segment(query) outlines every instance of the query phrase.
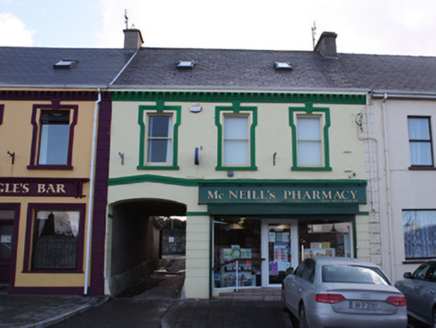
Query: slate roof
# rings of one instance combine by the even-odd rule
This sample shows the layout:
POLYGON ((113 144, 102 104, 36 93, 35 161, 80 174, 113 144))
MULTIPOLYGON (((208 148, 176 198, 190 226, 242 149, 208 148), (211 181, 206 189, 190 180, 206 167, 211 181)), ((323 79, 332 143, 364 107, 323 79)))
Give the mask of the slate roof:
POLYGON ((128 67, 114 83, 114 87, 212 88, 235 89, 284 89, 367 90, 378 90, 429 93, 436 93, 436 57, 393 56, 389 55, 339 54, 337 59, 326 59, 319 52, 303 51, 228 50, 210 49, 179 49, 157 48, 142 48, 128 67), (293 71, 274 70, 274 61, 289 62, 293 67, 293 71), (176 64, 181 60, 194 60, 196 64, 193 69, 177 69, 176 64))
MULTIPOLYGON (((326 59, 318 52, 302 51, 231 50, 213 49, 141 48, 127 68, 116 80, 112 88, 222 89, 249 90, 365 90, 390 91, 436 94, 436 57, 393 56, 389 55, 339 54, 337 59, 326 59), (176 65, 181 60, 194 60, 196 63, 193 69, 177 69, 176 65), (274 61, 289 62, 293 67, 292 71, 274 69, 274 61)), ((134 54, 134 50, 113 49, 0 47, 0 87, 38 86, 43 87, 61 87, 108 86, 115 78, 134 54), (52 66, 62 59, 78 59, 78 65, 71 69, 56 69, 52 66)))
POLYGON ((57 87, 107 86, 117 75, 122 69, 134 53, 132 50, 116 49, 56 48, 20 47, 0 47, 0 87, 16 86, 57 87), (63 59, 73 59, 78 60, 78 64, 72 69, 56 69, 52 66, 63 59))

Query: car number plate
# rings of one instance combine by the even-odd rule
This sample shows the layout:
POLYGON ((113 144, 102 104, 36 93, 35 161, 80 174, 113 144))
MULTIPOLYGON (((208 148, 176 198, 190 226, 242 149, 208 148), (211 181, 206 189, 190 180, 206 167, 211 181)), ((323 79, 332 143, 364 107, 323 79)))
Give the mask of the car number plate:
POLYGON ((362 301, 350 301, 350 308, 354 309, 363 310, 373 311, 380 310, 380 303, 376 302, 362 301))

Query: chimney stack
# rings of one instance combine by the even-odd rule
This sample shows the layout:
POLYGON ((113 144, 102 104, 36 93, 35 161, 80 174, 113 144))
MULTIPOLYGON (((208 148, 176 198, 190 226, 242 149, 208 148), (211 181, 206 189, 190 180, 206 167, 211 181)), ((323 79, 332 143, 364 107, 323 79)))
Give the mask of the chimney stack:
POLYGON ((136 29, 126 29, 124 30, 125 38, 124 45, 124 49, 134 49, 136 50, 140 48, 144 42, 140 30, 136 29))
POLYGON ((323 57, 330 59, 337 59, 336 39, 337 35, 336 33, 332 32, 323 32, 318 41, 316 45, 314 50, 320 52, 323 57))

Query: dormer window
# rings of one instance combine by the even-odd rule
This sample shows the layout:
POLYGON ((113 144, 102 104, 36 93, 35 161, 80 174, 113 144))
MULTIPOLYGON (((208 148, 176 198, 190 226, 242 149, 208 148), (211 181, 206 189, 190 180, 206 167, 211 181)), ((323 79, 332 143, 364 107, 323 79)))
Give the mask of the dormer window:
POLYGON ((277 70, 293 70, 293 68, 289 62, 280 62, 276 61, 274 64, 274 68, 277 70))
POLYGON ((192 69, 195 65, 196 64, 194 60, 180 60, 178 64, 177 63, 177 68, 190 68, 192 69))
POLYGON ((54 68, 69 69, 73 68, 77 65, 78 61, 73 59, 63 59, 61 60, 55 64, 54 63, 54 68))

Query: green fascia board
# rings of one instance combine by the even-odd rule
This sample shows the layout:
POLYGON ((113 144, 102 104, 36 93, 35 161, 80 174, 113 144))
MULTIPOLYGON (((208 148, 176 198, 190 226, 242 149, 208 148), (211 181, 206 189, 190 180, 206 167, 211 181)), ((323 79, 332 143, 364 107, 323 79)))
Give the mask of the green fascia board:
POLYGON ((145 174, 143 175, 139 175, 123 177, 111 178, 107 181, 109 186, 114 186, 130 184, 142 183, 146 182, 167 184, 187 187, 210 186, 236 186, 234 185, 243 186, 251 186, 255 185, 259 186, 278 185, 298 186, 305 185, 309 185, 315 187, 330 186, 334 185, 339 186, 367 186, 367 180, 312 180, 280 179, 264 179, 260 180, 252 179, 189 179, 170 177, 158 175, 145 174))
POLYGON ((111 91, 111 97, 112 101, 151 101, 180 102, 200 102, 211 103, 228 102, 232 103, 236 101, 242 103, 302 103, 335 104, 358 105, 366 105, 366 94, 358 93, 354 94, 334 93, 309 93, 287 92, 241 92, 197 91, 111 91))
POLYGON ((297 215, 320 214, 324 215, 331 214, 355 214, 359 213, 359 204, 310 204, 310 207, 306 204, 230 204, 220 205, 212 204, 208 204, 208 211, 209 215, 242 215, 246 216, 267 215, 297 215))
POLYGON ((138 123, 140 126, 140 140, 139 159, 139 163, 136 169, 143 170, 179 170, 178 161, 178 133, 179 127, 181 123, 181 106, 164 106, 164 102, 160 101, 157 101, 155 106, 148 106, 140 105, 138 111, 138 123), (175 112, 175 122, 173 128, 173 146, 172 161, 172 165, 145 165, 146 159, 145 149, 146 135, 146 128, 144 120, 144 111, 156 111, 156 113, 175 112))
POLYGON ((234 102, 233 106, 230 107, 218 106, 215 109, 215 124, 217 127, 218 132, 217 135, 217 163, 216 170, 221 171, 256 171, 257 169, 255 162, 255 129, 257 125, 257 107, 241 107, 238 102, 234 102), (249 130, 250 136, 250 146, 250 152, 249 165, 245 166, 239 166, 223 165, 223 128, 220 121, 222 112, 227 112, 235 114, 249 112, 251 112, 252 118, 252 123, 249 130))

